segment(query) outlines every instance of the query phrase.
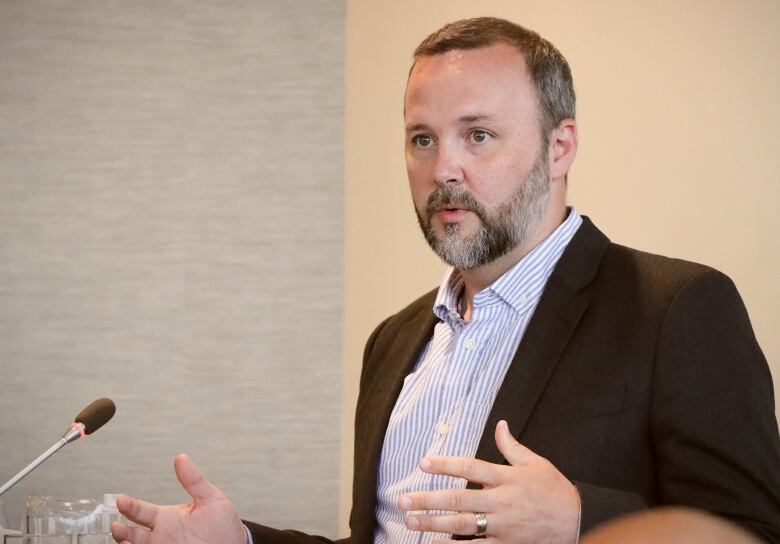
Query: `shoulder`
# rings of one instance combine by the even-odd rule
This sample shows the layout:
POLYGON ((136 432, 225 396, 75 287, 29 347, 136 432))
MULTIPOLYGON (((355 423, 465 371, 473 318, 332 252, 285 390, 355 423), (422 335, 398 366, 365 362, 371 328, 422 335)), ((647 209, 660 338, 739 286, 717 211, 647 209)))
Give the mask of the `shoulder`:
POLYGON ((607 272, 629 274, 661 283, 675 285, 686 282, 692 277, 714 273, 721 274, 715 269, 706 265, 686 260, 655 254, 614 243, 610 243, 605 251, 602 263, 602 271, 607 272))
POLYGON ((719 282, 725 285, 733 285, 727 277, 709 266, 677 258, 673 258, 638 250, 612 242, 587 216, 582 216, 583 222, 559 261, 550 279, 550 286, 566 286, 571 289, 589 294, 594 299, 610 297, 627 302, 645 300, 650 302, 671 301, 679 290, 692 281, 696 283, 700 279, 719 282))
POLYGON ((710 296, 719 295, 733 297, 738 296, 732 280, 720 271, 706 265, 677 258, 673 258, 642 251, 610 242, 606 249, 594 281, 594 288, 598 290, 607 289, 612 292, 633 293, 636 297, 669 305, 679 298, 697 294, 710 296))
POLYGON ((743 304, 732 281, 724 274, 709 266, 703 264, 642 251, 612 242, 585 217, 583 225, 562 257, 548 285, 553 289, 562 287, 575 290, 590 303, 590 313, 595 317, 612 319, 615 324, 628 325, 640 322, 658 331, 669 312, 685 312, 690 306, 711 308, 719 306, 735 310, 742 318, 746 317, 743 304))
POLYGON ((733 366, 726 361, 744 361, 746 353, 751 364, 757 364, 757 375, 766 376, 765 360, 757 343, 746 307, 733 281, 725 274, 709 266, 684 260, 657 255, 610 243, 605 253, 595 279, 589 290, 593 307, 599 315, 610 315, 616 327, 633 326, 649 331, 657 341, 655 356, 657 361, 690 361, 681 368, 697 373, 703 367, 690 364, 695 358, 708 368, 711 363, 717 364, 719 369, 726 371, 733 366))

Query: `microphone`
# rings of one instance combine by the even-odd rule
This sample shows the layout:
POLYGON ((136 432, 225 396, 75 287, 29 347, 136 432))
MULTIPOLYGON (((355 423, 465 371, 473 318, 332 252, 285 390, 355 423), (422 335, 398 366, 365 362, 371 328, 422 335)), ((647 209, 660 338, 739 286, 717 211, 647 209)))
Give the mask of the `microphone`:
POLYGON ((64 446, 92 433, 101 427, 111 419, 115 413, 116 407, 113 401, 108 398, 101 398, 94 401, 82 410, 75 418, 74 422, 70 424, 61 438, 47 450, 7 482, 0 489, 0 496, 2 495, 22 479, 64 446))

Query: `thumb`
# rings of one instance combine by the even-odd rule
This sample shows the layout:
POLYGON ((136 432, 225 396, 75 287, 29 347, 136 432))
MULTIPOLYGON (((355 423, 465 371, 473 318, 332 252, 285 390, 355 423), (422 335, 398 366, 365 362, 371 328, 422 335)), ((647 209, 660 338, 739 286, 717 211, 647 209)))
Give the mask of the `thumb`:
POLYGON ((188 455, 182 453, 177 456, 174 461, 174 467, 176 475, 180 483, 187 493, 196 501, 206 501, 215 497, 221 495, 221 491, 215 486, 209 482, 188 455))
POLYGON ((535 453, 521 444, 513 437, 505 420, 502 420, 497 423, 495 434, 496 445, 501 453, 512 466, 519 466, 528 465, 533 459, 537 457, 535 453))

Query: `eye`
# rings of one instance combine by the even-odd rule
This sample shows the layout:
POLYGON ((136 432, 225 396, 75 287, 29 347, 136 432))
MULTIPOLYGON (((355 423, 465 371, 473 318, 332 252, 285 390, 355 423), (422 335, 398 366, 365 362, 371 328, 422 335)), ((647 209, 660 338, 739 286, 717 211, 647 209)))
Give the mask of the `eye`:
POLYGON ((480 144, 485 142, 491 138, 491 134, 484 130, 477 129, 472 131, 469 136, 472 142, 480 144))
POLYGON ((416 147, 421 148, 430 148, 433 144, 433 139, 430 135, 426 134, 419 134, 412 137, 412 142, 416 147))

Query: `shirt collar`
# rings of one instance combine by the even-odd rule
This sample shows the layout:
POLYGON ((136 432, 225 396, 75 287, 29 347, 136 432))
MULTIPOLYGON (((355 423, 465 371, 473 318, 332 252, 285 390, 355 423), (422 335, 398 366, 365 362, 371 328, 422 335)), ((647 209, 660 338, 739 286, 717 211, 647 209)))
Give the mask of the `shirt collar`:
MULTIPOLYGON (((492 284, 476 294, 474 298, 474 308, 502 301, 519 313, 523 313, 534 306, 540 296, 549 277, 563 252, 582 223, 582 219, 576 209, 571 206, 567 218, 555 230, 492 284)), ((458 310, 458 303, 464 282, 459 270, 451 266, 446 270, 433 305, 433 312, 441 321, 463 323, 458 310)))

